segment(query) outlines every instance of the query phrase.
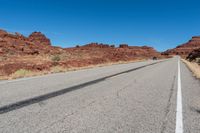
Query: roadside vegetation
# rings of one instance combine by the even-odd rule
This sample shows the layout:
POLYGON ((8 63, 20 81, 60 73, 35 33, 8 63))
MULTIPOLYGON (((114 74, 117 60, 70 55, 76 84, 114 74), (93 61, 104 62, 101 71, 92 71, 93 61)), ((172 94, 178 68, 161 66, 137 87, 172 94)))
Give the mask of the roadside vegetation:
POLYGON ((61 59, 60 55, 53 55, 51 59, 53 62, 59 62, 61 59))
POLYGON ((181 60, 187 65, 189 69, 193 72, 194 76, 200 79, 200 58, 197 58, 195 62, 190 62, 184 59, 181 60))
POLYGON ((29 76, 33 75, 33 72, 29 70, 24 69, 20 69, 16 71, 12 74, 11 75, 12 78, 20 78, 29 76))
POLYGON ((52 67, 50 71, 52 73, 56 73, 63 72, 67 71, 67 69, 61 66, 54 66, 56 67, 52 67))
POLYGON ((197 62, 200 66, 200 58, 196 58, 196 64, 197 62))
MULTIPOLYGON (((69 68, 61 66, 57 66, 57 65, 50 68, 50 70, 34 71, 25 69, 21 69, 17 70, 13 73, 7 76, 0 75, 0 80, 14 79, 27 77, 38 76, 47 74, 56 73, 64 72, 73 71, 84 69, 87 69, 96 67, 100 67, 113 65, 118 64, 124 64, 128 63, 135 62, 145 61, 145 59, 139 59, 141 60, 128 61, 124 61, 112 62, 100 64, 95 65, 91 65, 80 67, 69 67, 69 68)), ((57 62, 57 59, 56 60, 57 62)))

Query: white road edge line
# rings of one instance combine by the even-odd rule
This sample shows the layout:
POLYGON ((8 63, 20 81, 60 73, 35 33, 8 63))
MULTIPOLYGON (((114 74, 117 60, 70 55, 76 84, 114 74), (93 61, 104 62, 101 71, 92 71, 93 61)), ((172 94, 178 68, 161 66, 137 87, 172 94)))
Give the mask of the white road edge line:
POLYGON ((180 56, 178 59, 178 81, 177 96, 177 101, 176 116, 176 128, 175 133, 183 133, 183 122, 182 107, 182 98, 181 83, 181 79, 180 64, 180 56))

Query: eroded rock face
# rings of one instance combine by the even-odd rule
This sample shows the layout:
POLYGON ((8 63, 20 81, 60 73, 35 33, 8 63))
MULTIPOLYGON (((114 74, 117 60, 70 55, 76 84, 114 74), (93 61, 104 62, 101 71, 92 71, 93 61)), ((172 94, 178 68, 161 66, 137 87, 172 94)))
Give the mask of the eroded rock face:
POLYGON ((63 50, 62 49, 55 47, 51 46, 51 42, 50 41, 45 35, 40 32, 34 32, 28 37, 26 37, 19 33, 14 33, 14 34, 6 32, 7 31, 1 30, 0 31, 0 55, 29 55, 48 54, 52 54, 59 53, 63 50))
POLYGON ((79 51, 78 51, 74 49, 74 53, 77 52, 88 51, 85 53, 90 53, 91 57, 95 55, 95 53, 98 53, 98 55, 100 58, 104 58, 112 61, 121 60, 119 59, 126 60, 130 60, 134 58, 151 58, 155 56, 156 57, 161 57, 161 54, 154 49, 154 48, 146 46, 128 46, 128 44, 120 44, 118 48, 117 46, 116 49, 114 45, 102 44, 101 42, 100 44, 96 43, 92 43, 79 47, 79 51), (93 53, 94 51, 94 55, 93 53), (80 51, 81 50, 83 51, 80 51))
POLYGON ((40 32, 34 32, 30 35, 29 35, 28 39, 29 41, 34 43, 38 45, 51 45, 51 43, 49 39, 43 34, 40 32))
POLYGON ((178 46, 176 48, 172 49, 170 49, 162 53, 162 54, 167 55, 179 55, 185 57, 194 50, 200 48, 200 36, 195 36, 193 37, 192 38, 192 39, 188 41, 188 42, 178 46))
POLYGON ((129 48, 128 44, 120 44, 119 47, 122 48, 129 48))
POLYGON ((81 47, 90 48, 107 48, 111 47, 111 46, 107 44, 97 43, 91 43, 87 44, 81 47))

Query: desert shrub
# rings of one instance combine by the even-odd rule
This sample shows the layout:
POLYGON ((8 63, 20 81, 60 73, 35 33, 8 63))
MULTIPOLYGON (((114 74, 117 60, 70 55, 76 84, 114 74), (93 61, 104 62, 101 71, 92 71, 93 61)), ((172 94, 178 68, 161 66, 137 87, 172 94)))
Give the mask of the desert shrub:
POLYGON ((59 62, 61 59, 60 55, 55 55, 50 59, 54 62, 59 62))
POLYGON ((196 58, 196 61, 199 65, 200 63, 200 58, 196 58))
POLYGON ((12 74, 13 79, 14 78, 24 77, 32 74, 32 71, 24 69, 20 69, 16 71, 12 74))
POLYGON ((0 61, 4 61, 8 59, 7 58, 2 56, 1 58, 0 56, 0 61))
POLYGON ((60 66, 56 66, 51 68, 51 72, 56 73, 62 72, 66 71, 66 69, 60 66))

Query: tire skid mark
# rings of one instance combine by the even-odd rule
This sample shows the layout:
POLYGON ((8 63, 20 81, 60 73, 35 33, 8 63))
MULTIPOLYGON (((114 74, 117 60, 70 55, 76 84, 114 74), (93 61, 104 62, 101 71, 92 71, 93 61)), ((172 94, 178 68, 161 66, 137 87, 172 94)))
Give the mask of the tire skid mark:
POLYGON ((81 89, 82 88, 104 81, 107 79, 123 74, 127 73, 150 66, 163 62, 168 61, 166 60, 162 60, 164 61, 160 61, 149 64, 135 68, 124 71, 111 75, 107 76, 91 81, 90 81, 80 84, 70 87, 66 88, 56 91, 41 95, 31 98, 20 101, 13 103, 0 107, 0 114, 8 113, 8 112, 16 110, 30 105, 44 101, 58 96, 63 95, 69 92, 81 89))

